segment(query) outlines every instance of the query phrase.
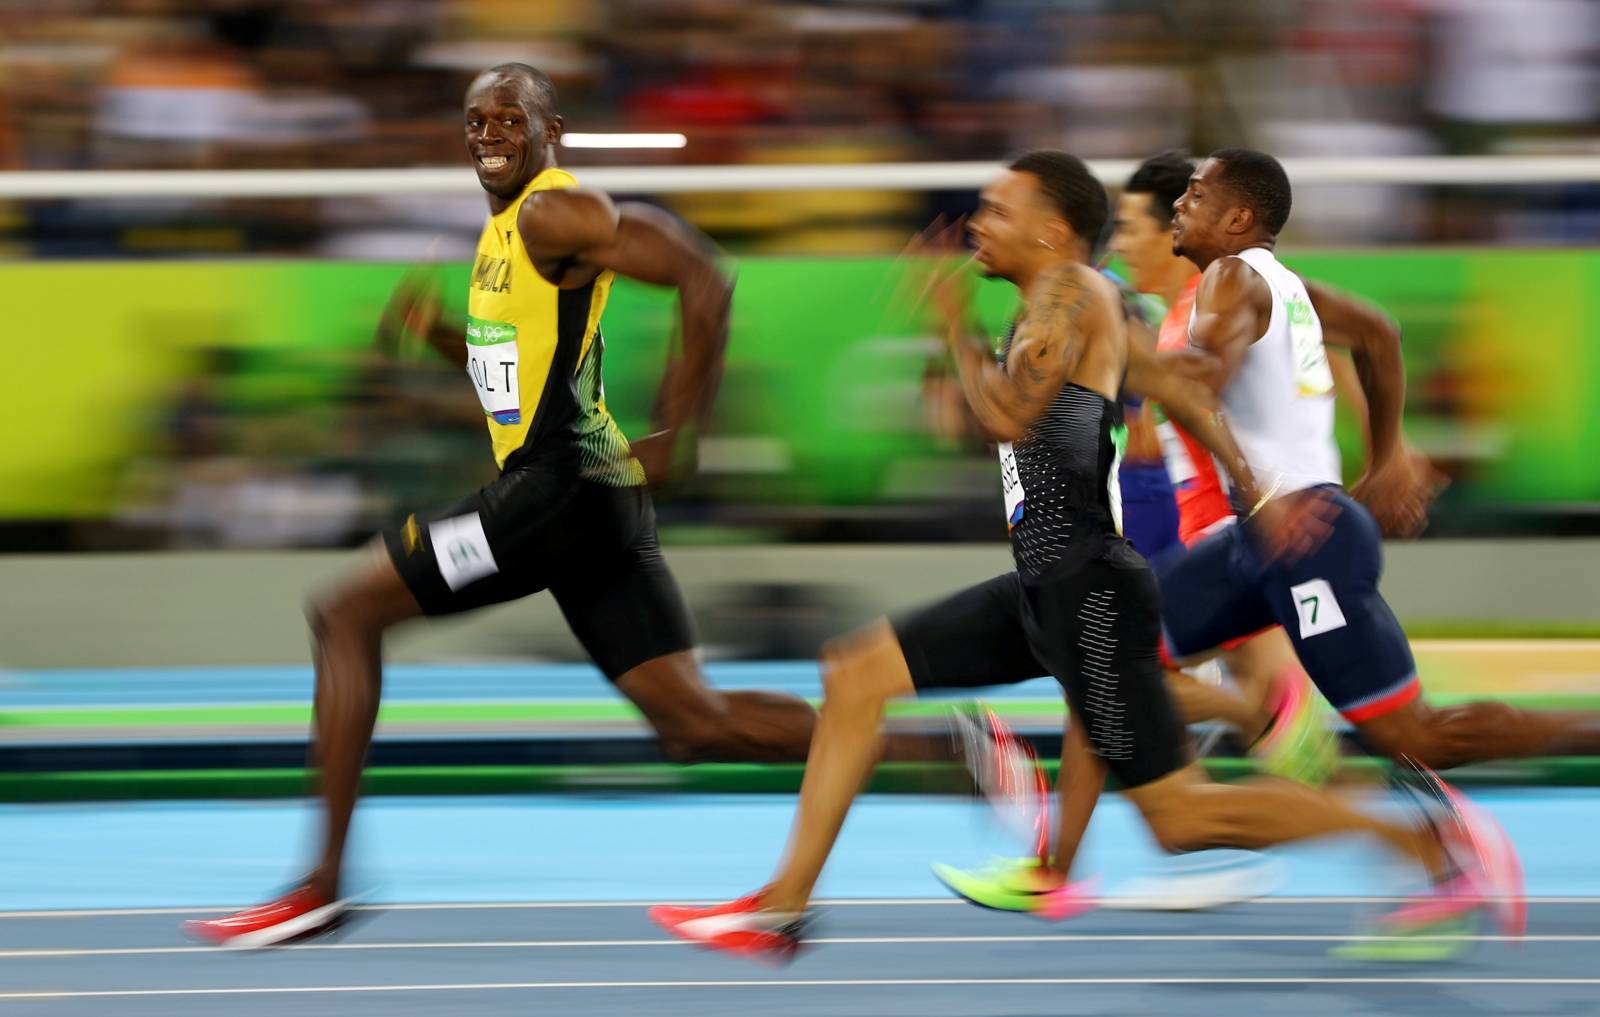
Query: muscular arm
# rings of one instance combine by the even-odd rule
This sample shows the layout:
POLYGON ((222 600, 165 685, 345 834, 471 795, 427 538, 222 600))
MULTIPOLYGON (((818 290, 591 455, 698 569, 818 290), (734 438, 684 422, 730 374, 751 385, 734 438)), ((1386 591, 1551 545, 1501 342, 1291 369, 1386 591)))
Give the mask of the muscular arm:
POLYGON ((1367 405, 1368 459, 1363 475, 1350 491, 1371 510, 1386 536, 1413 537, 1426 525, 1427 509, 1447 481, 1421 455, 1406 444, 1402 427, 1405 384, 1399 327, 1378 309, 1318 283, 1308 283, 1307 289, 1323 327, 1325 344, 1349 348, 1367 405))
POLYGON ((1195 316, 1190 332, 1189 348, 1169 354, 1183 374, 1201 381, 1215 393, 1220 393, 1238 370, 1250 348, 1264 333, 1271 314, 1271 295, 1264 280, 1245 263, 1235 258, 1225 258, 1216 262, 1205 272, 1195 297, 1195 316))
POLYGON ((1306 288, 1322 326, 1325 344, 1350 349, 1360 390, 1365 397, 1369 448, 1369 465, 1386 463, 1400 451, 1403 437, 1401 422, 1405 392, 1405 382, 1399 327, 1393 320, 1376 308, 1320 283, 1306 280, 1306 288))
POLYGON ((681 331, 681 355, 670 359, 655 408, 657 428, 671 433, 705 418, 720 380, 728 332, 732 282, 719 266, 715 248, 704 235, 656 207, 638 203, 613 204, 605 194, 575 188, 542 192, 524 202, 517 222, 526 248, 541 272, 566 287, 580 285, 604 269, 650 284, 671 287, 677 291, 681 331))
MULTIPOLYGON (((1151 413, 1148 405, 1125 405, 1124 417, 1128 428, 1127 445, 1125 451, 1125 461, 1129 463, 1162 463, 1163 452, 1155 418, 1151 413)), ((1125 302, 1127 332, 1130 345, 1138 345, 1147 353, 1154 355, 1157 347, 1157 337, 1154 329, 1130 310, 1125 302)))
POLYGON ((1161 404, 1169 416, 1207 448, 1224 468, 1239 499, 1246 506, 1256 506, 1262 498, 1253 471, 1218 413, 1215 394, 1206 383, 1176 370, 1137 344, 1130 343, 1126 387, 1161 404))
POLYGON ((466 369, 468 362, 468 353, 464 338, 466 326, 465 320, 457 312, 442 312, 438 321, 424 333, 424 338, 432 348, 457 368, 466 369))
POLYGON ((1050 404, 1082 360, 1089 318, 1097 298, 1070 266, 1062 266, 1042 281, 1041 297, 1028 311, 1023 333, 1014 343, 1003 365, 997 362, 987 345, 968 330, 965 322, 952 318, 947 321, 946 334, 963 392, 980 426, 990 436, 1001 441, 1019 440, 1050 404))
POLYGON ((1131 346, 1126 386, 1162 403, 1169 415, 1206 447, 1228 473, 1238 500, 1246 507, 1244 521, 1254 527, 1266 547, 1269 558, 1285 557, 1291 561, 1308 553, 1326 539, 1338 508, 1323 495, 1274 497, 1275 487, 1263 492, 1257 484, 1254 474, 1219 413, 1215 412, 1216 396, 1204 383, 1177 372, 1137 346, 1131 346))
POLYGON ((469 360, 465 343, 465 322, 459 315, 443 311, 438 278, 429 268, 411 271, 399 284, 380 318, 378 336, 383 348, 391 355, 397 353, 409 337, 420 338, 456 367, 465 369, 469 360))
POLYGON ((1373 450, 1369 414, 1369 405, 1361 385, 1357 371, 1350 356, 1337 350, 1329 350, 1328 355, 1331 370, 1334 379, 1336 398, 1346 414, 1352 415, 1360 424, 1362 437, 1363 463, 1371 463, 1373 450))

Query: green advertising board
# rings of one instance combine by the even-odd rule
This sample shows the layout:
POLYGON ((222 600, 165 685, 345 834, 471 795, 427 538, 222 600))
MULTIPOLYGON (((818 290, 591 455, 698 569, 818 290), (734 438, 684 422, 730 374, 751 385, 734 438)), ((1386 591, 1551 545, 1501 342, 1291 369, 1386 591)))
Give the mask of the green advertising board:
MULTIPOLYGON (((218 263, 14 263, 0 269, 0 298, 7 310, 7 364, 0 378, 0 516, 11 518, 99 517, 111 510, 128 465, 157 446, 169 407, 214 351, 299 353, 313 368, 261 396, 312 405, 372 342, 374 321, 404 265, 237 261, 218 263)), ((1600 256, 1578 251, 1382 251, 1291 255, 1288 263, 1304 273, 1364 295, 1402 321, 1409 383, 1408 426, 1424 447, 1443 458, 1472 463, 1474 496, 1505 502, 1600 502, 1600 471, 1593 468, 1600 418, 1600 256)), ((723 434, 766 439, 782 452, 783 467, 762 490, 775 499, 846 505, 884 497, 883 477, 897 458, 930 450, 918 407, 922 372, 938 345, 891 311, 895 266, 891 259, 753 258, 739 262, 734 327, 717 425, 723 434)), ((629 431, 641 429, 674 324, 670 294, 622 281, 605 316, 608 403, 629 431)), ((1015 298, 1008 286, 987 283, 980 296, 983 315, 998 330, 1015 298)), ((442 267, 450 292, 464 299, 467 265, 442 267)), ((473 399, 463 378, 461 398, 473 399)))

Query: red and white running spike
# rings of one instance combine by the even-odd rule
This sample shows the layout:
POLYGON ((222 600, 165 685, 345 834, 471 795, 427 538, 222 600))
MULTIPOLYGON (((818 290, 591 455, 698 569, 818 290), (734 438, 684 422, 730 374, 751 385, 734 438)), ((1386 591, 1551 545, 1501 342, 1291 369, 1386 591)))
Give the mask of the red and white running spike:
POLYGON ((724 904, 702 907, 659 905, 649 909, 648 916, 672 935, 705 947, 755 959, 783 963, 792 960, 802 944, 809 915, 803 912, 774 912, 761 909, 761 893, 756 893, 724 904))
POLYGON ((1042 862, 1048 863, 1052 830, 1051 791, 1049 781, 1030 743, 1014 734, 994 710, 980 703, 981 732, 969 723, 965 735, 969 767, 981 792, 1001 821, 1024 839, 1026 849, 1042 862))
POLYGON ((189 935, 206 943, 229 949, 260 949, 309 938, 334 930, 346 919, 353 905, 355 898, 336 900, 309 885, 301 885, 270 902, 219 918, 184 922, 183 930, 189 935))
POLYGON ((1478 891, 1490 908, 1503 933, 1512 936, 1524 935, 1527 923, 1527 905, 1524 873, 1514 843, 1492 815, 1426 768, 1422 766, 1425 775, 1447 802, 1455 818, 1458 837, 1453 845, 1447 840, 1454 862, 1475 879, 1478 891))

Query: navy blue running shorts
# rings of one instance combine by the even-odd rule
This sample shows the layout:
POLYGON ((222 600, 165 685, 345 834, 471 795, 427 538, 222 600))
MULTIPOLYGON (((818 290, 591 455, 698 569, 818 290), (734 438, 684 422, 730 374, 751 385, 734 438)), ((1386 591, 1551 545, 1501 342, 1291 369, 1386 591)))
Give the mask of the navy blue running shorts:
POLYGON ((1164 636, 1168 653, 1179 661, 1279 623, 1288 632, 1302 665, 1331 705, 1352 723, 1373 719, 1414 701, 1422 691, 1408 640, 1378 589, 1382 568, 1381 534, 1369 511, 1338 488, 1321 487, 1340 508, 1329 538, 1311 554, 1293 563, 1265 563, 1248 526, 1233 525, 1194 545, 1187 553, 1163 559, 1158 566, 1164 636))

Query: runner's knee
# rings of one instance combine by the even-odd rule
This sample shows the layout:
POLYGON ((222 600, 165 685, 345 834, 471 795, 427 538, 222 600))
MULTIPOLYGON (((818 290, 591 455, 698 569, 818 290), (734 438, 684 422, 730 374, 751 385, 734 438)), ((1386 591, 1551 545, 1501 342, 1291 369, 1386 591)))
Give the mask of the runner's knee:
POLYGON ((1185 853, 1236 845, 1243 832, 1241 824, 1231 816, 1227 798, 1218 795, 1187 793, 1160 807, 1142 806, 1142 812, 1148 827, 1162 850, 1174 854, 1185 853))
POLYGON ((1217 840, 1204 817, 1167 812, 1146 817, 1152 834, 1163 851, 1173 854, 1192 852, 1216 845, 1217 840))
POLYGON ((386 628, 370 598, 348 587, 342 587, 329 593, 312 598, 305 607, 305 613, 314 639, 320 644, 339 638, 375 638, 386 628))
POLYGON ((832 641, 824 647, 822 655, 822 682, 825 709, 869 709, 878 707, 893 695, 876 659, 882 649, 859 638, 832 641))
POLYGON ((303 606, 304 614, 314 642, 320 642, 324 639, 327 628, 327 623, 320 601, 316 598, 309 598, 303 606))
POLYGON ((738 740, 727 724, 715 718, 695 718, 658 727, 657 734, 661 752, 669 761, 679 764, 726 761, 738 757, 737 746, 738 740))
POLYGON ((868 697, 859 655, 846 644, 836 641, 826 644, 822 653, 822 686, 825 705, 839 706, 862 702, 868 697))

